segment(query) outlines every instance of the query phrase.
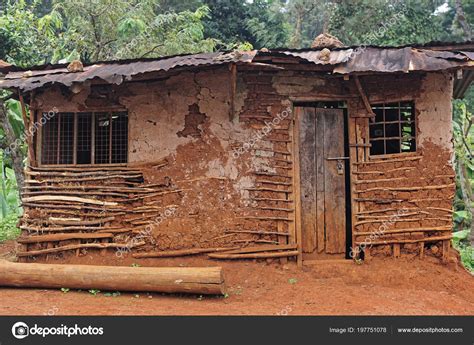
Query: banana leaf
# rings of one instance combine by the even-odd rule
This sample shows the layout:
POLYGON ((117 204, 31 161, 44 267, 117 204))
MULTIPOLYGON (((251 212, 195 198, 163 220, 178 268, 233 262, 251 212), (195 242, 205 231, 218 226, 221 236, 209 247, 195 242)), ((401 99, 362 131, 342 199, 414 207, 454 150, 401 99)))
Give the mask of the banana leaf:
POLYGON ((20 137, 24 130, 24 126, 21 109, 20 102, 12 99, 8 99, 10 100, 5 101, 5 105, 7 112, 7 116, 10 123, 13 129, 15 135, 18 139, 20 137))

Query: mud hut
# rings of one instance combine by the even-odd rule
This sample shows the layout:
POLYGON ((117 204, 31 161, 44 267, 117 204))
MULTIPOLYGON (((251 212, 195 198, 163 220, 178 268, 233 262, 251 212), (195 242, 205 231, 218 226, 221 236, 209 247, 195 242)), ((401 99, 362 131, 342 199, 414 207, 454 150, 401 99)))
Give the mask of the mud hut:
POLYGON ((455 190, 451 117, 451 97, 462 95, 472 80, 473 47, 472 43, 395 47, 342 47, 223 52, 135 60, 99 62, 77 68, 57 64, 11 71, 0 82, 0 88, 14 90, 31 114, 28 123, 29 160, 22 195, 24 214, 21 220, 20 259, 41 261, 76 256, 85 258, 99 250, 102 255, 115 255, 118 264, 123 256, 160 257, 206 253, 214 259, 277 258, 304 261, 327 259, 369 258, 376 256, 431 255, 448 258, 452 226, 452 203, 455 190))

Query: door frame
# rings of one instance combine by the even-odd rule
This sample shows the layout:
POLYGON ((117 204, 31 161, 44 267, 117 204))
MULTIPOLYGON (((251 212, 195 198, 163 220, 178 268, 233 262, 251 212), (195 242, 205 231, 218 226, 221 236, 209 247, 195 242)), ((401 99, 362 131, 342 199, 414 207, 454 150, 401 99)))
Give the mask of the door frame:
MULTIPOLYGON (((323 100, 319 99, 312 100, 304 99, 305 100, 292 99, 293 117, 293 139, 292 143, 293 163, 293 185, 295 208, 295 217, 294 221, 295 231, 295 240, 298 252, 297 259, 297 265, 302 268, 303 264, 302 237, 302 209, 301 200, 300 155, 299 151, 300 141, 300 124, 301 118, 298 108, 303 108, 309 106, 304 104, 331 102, 345 102, 347 105, 347 100, 333 99, 329 100, 327 99, 323 100)), ((353 230, 352 226, 353 220, 353 211, 352 202, 353 198, 352 183, 351 158, 349 124, 349 120, 350 116, 348 107, 346 107, 343 113, 344 119, 344 150, 349 158, 346 162, 345 167, 347 173, 345 177, 346 201, 346 210, 345 214, 346 220, 346 251, 345 256, 347 257, 349 248, 348 243, 352 244, 353 240, 353 230)))

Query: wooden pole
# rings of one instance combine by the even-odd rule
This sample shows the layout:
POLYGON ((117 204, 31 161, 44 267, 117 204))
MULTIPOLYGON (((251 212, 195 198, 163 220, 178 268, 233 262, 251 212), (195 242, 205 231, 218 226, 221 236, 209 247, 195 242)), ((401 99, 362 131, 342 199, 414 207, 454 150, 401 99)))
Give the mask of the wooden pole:
POLYGON ((145 252, 133 254, 132 255, 133 258, 150 258, 171 257, 177 257, 193 255, 197 255, 207 253, 233 250, 238 248, 192 248, 194 249, 176 250, 165 251, 145 252))
POLYGON ((355 74, 354 79, 355 83, 358 91, 362 99, 367 111, 369 117, 373 118, 371 119, 373 120, 375 119, 375 115, 372 109, 369 101, 363 89, 358 76, 356 75, 355 74))
POLYGON ((30 128, 30 122, 31 122, 35 121, 34 120, 31 112, 30 115, 30 119, 28 120, 26 107, 24 101, 23 95, 19 92, 19 98, 24 126, 24 133, 26 137, 26 140, 28 148, 28 158, 29 164, 35 165, 36 161, 32 143, 32 138, 29 132, 30 128))
POLYGON ((237 67, 235 63, 233 63, 229 65, 230 71, 230 87, 229 94, 230 98, 229 113, 229 119, 231 122, 234 120, 235 114, 235 98, 237 86, 237 67))
POLYGON ((297 245, 297 266, 301 268, 303 265, 302 240, 302 230, 301 221, 302 217, 301 204, 301 192, 300 169, 299 142, 299 124, 301 107, 294 107, 294 120, 293 135, 294 139, 293 143, 293 159, 294 163, 293 178, 293 189, 295 193, 292 199, 294 199, 295 207, 294 221, 295 223, 294 229, 295 233, 295 241, 297 245))
POLYGON ((141 291, 175 293, 218 294, 225 294, 224 278, 221 267, 133 267, 111 266, 74 265, 15 263, 0 260, 0 286, 46 288, 97 289, 107 291, 141 291))

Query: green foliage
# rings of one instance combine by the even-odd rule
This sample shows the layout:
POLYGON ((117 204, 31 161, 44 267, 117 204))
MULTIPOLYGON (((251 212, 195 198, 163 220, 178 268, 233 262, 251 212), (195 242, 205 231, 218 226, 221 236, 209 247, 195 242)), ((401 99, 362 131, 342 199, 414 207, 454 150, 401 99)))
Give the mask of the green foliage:
POLYGON ((346 44, 366 44, 389 45, 399 45, 415 43, 426 43, 440 38, 442 30, 440 17, 434 15, 436 7, 435 2, 408 0, 396 2, 387 0, 357 0, 348 2, 342 2, 332 6, 330 16, 329 32, 337 37, 346 44))
POLYGON ((454 203, 454 207, 455 211, 453 215, 454 228, 459 231, 453 233, 453 245, 459 251, 462 262, 466 268, 472 271, 474 267, 473 258, 474 253, 470 241, 470 237, 474 236, 472 229, 473 214, 474 204, 473 205, 474 195, 473 185, 474 179, 474 131, 473 127, 474 89, 472 86, 467 92, 463 100, 453 100, 453 129, 455 156, 456 182, 456 191, 454 203))
POLYGON ((277 1, 273 1, 255 0, 249 7, 249 18, 246 20, 245 25, 248 31, 252 36, 250 39, 250 43, 259 48, 263 47, 270 48, 274 48, 287 46, 291 29, 290 24, 286 22, 285 14, 282 10, 281 4, 277 1))
POLYGON ((292 29, 289 45, 293 48, 310 47, 312 42, 317 35, 321 34, 324 30, 324 26, 328 24, 330 9, 332 9, 332 5, 330 2, 322 0, 292 0, 288 2, 287 9, 287 19, 292 29))
POLYGON ((16 226, 16 225, 18 221, 18 215, 14 213, 11 213, 5 217, 1 218, 0 219, 0 242, 1 242, 14 239, 18 237, 20 233, 20 231, 16 226))
POLYGON ((247 42, 257 49, 264 47, 271 48, 286 46, 288 42, 291 29, 286 17, 284 7, 284 2, 273 0, 255 0, 251 2, 230 0, 204 0, 203 3, 210 8, 210 17, 204 19, 205 33, 206 37, 212 37, 221 41, 225 47, 247 42))
POLYGON ((202 20, 209 15, 209 9, 204 6, 199 7, 192 11, 159 13, 159 8, 153 0, 142 1, 130 0, 126 1, 104 0, 100 1, 76 0, 56 0, 54 10, 61 14, 65 19, 65 29, 62 34, 64 51, 77 51, 83 61, 91 61, 164 56, 185 53, 192 53, 212 51, 217 43, 213 38, 204 38, 204 28, 202 20))
POLYGON ((95 296, 100 293, 100 290, 95 289, 91 289, 87 291, 89 292, 89 293, 95 296))
POLYGON ((104 296, 107 297, 117 297, 121 295, 121 293, 117 291, 115 292, 110 292, 104 293, 104 296))
POLYGON ((474 273, 474 249, 467 240, 469 239, 470 230, 469 229, 460 231, 453 233, 453 246, 459 251, 463 265, 470 271, 474 273))
MULTIPOLYGON (((0 174, 0 185, 1 189, 0 198, 0 219, 7 217, 13 214, 16 218, 20 212, 19 208, 19 204, 18 193, 16 182, 13 170, 5 165, 3 150, 0 154, 0 165, 1 169, 0 174)), ((6 226, 10 224, 7 220, 6 226)))
POLYGON ((13 99, 9 99, 3 103, 7 111, 8 120, 12 126, 14 133, 17 138, 21 138, 20 137, 24 130, 24 125, 21 111, 21 107, 20 102, 13 99))
POLYGON ((36 64, 42 64, 50 60, 54 53, 55 46, 54 41, 55 41, 54 32, 62 26, 61 19, 57 14, 51 13, 42 19, 37 16, 37 10, 39 5, 39 1, 32 1, 30 5, 24 0, 17 0, 9 3, 0 13, 0 40, 2 43, 0 46, 0 58, 16 65, 25 67, 36 64))

